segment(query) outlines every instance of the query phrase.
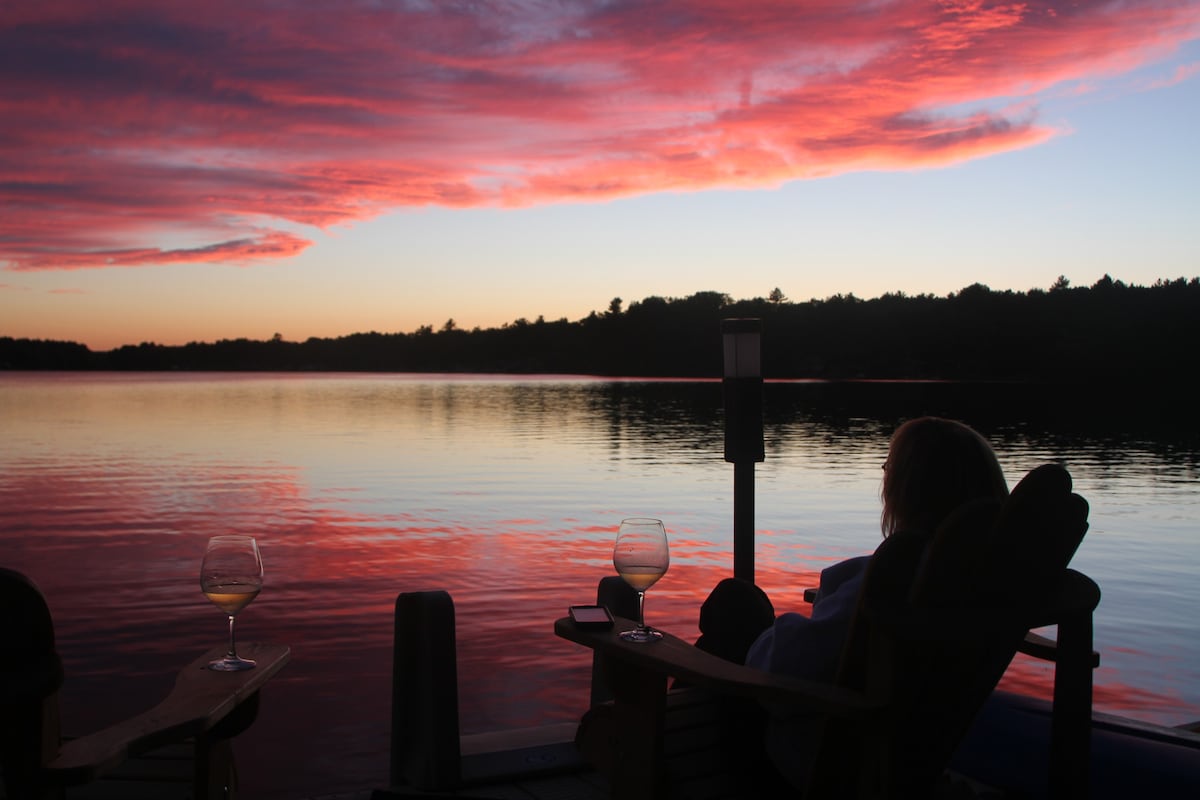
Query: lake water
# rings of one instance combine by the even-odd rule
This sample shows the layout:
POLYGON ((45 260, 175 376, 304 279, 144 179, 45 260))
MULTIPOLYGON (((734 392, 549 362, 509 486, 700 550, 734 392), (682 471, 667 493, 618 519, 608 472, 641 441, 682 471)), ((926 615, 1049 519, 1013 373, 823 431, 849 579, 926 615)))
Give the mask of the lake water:
MULTIPOLYGON (((463 729, 470 732, 576 719, 586 706, 590 653, 552 636, 552 622, 569 604, 593 600, 597 580, 611 572, 611 545, 620 518, 645 514, 665 519, 672 545, 671 571, 647 595, 647 621, 691 638, 703 595, 732 569, 732 465, 724 462, 720 382, 618 381, 565 377, 346 375, 0 373, 0 563, 31 575, 48 597, 69 676, 63 695, 65 729, 79 734, 149 705, 168 690, 176 669, 225 638, 225 620, 198 592, 198 566, 208 536, 237 532, 258 536, 266 568, 266 588, 239 619, 239 636, 291 644, 294 662, 265 690, 261 719, 236 745, 247 796, 278 799, 386 783, 393 604, 398 591, 450 590, 457 607, 463 729)), ((802 609, 801 593, 827 564, 878 545, 878 491, 888 434, 904 418, 931 412, 970 421, 993 442, 1011 485, 1040 462, 1063 461, 1091 506, 1091 529, 1072 564, 1097 580, 1104 594, 1096 619, 1098 709, 1171 725, 1200 718, 1200 587, 1200 443, 1192 413, 1149 391, 1114 399, 1111 386, 1070 394, 1015 386, 797 382, 766 385, 766 461, 756 467, 757 578, 781 610, 802 609)), ((1010 670, 1009 685, 1044 694, 1048 668, 1022 660, 1010 670)))

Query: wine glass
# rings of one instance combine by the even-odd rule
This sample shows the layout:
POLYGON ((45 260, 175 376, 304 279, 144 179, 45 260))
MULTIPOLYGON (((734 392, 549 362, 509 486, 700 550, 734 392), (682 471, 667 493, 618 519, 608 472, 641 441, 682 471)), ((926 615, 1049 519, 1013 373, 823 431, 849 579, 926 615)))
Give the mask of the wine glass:
POLYGON ((229 616, 229 650, 225 656, 209 663, 208 668, 219 671, 240 671, 254 668, 256 662, 237 656, 234 631, 235 616, 260 593, 263 582, 263 566, 256 540, 251 536, 223 535, 210 538, 201 566, 200 577, 201 589, 207 598, 229 616))
POLYGON ((649 518, 627 518, 621 522, 613 553, 613 563, 619 575, 638 593, 638 628, 621 632, 620 636, 623 640, 635 642, 650 642, 663 638, 661 633, 647 627, 644 623, 644 592, 662 577, 669 567, 669 551, 665 528, 661 520, 649 518))

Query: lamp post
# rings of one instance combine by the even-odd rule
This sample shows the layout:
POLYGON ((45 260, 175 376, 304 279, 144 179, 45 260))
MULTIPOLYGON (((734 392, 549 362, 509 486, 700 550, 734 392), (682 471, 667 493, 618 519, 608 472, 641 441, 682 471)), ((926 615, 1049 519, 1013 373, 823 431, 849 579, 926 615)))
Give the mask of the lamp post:
POLYGON ((765 460, 762 419, 761 320, 754 318, 723 319, 721 325, 724 353, 724 369, 723 388, 725 419, 724 459, 734 465, 734 576, 754 583, 754 464, 765 460))

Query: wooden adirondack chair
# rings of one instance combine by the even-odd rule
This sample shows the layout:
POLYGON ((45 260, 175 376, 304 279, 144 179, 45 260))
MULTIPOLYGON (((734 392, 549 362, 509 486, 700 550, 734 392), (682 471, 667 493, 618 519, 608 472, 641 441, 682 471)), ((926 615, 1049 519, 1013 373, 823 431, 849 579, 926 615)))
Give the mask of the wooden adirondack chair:
MULTIPOLYGON (((290 649, 284 646, 249 643, 240 647, 243 655, 257 661, 256 669, 234 673, 219 673, 206 669, 206 663, 224 654, 224 648, 215 648, 182 669, 169 696, 152 709, 90 735, 67 741, 60 740, 58 693, 64 678, 60 659, 56 651, 53 624, 45 599, 33 582, 18 572, 0 567, 0 727, 0 764, 2 796, 14 800, 39 800, 63 797, 67 788, 92 783, 107 776, 131 758, 174 743, 186 742, 192 751, 192 767, 179 795, 199 800, 236 797, 230 738, 252 723, 258 707, 259 689, 289 661, 290 649)), ((134 789, 113 784, 111 797, 130 798, 134 789)), ((165 797, 166 786, 142 787, 152 797, 165 797)))
POLYGON ((1086 797, 1091 693, 1091 614, 1100 597, 1094 582, 1066 566, 1087 529, 1087 503, 1072 491, 1068 472, 1049 464, 1026 475, 1003 505, 988 501, 967 504, 930 536, 897 534, 883 541, 871 560, 836 682, 827 684, 774 675, 721 660, 670 635, 651 645, 622 642, 614 631, 579 630, 567 617, 555 622, 557 635, 594 649, 614 701, 615 749, 609 763, 614 798, 762 796, 725 751, 729 740, 702 737, 701 756, 680 757, 678 745, 668 741, 682 726, 673 717, 695 714, 696 702, 680 698, 696 692, 703 698, 738 696, 755 700, 778 712, 792 710, 811 715, 818 746, 808 755, 811 766, 804 791, 787 787, 782 795, 815 798, 933 797, 955 748, 1019 647, 1057 660, 1052 781, 1056 797, 1086 797), (1059 647, 1041 638, 1027 639, 1029 629, 1059 623, 1059 647), (667 677, 678 678, 695 688, 667 696, 667 677))

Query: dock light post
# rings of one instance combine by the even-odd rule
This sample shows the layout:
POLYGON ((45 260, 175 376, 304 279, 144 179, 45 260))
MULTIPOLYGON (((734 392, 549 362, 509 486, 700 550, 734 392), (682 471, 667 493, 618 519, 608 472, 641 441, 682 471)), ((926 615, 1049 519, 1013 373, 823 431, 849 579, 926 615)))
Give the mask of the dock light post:
POLYGON ((725 416, 725 434, 724 459, 734 464, 734 576, 754 583, 754 524, 754 464, 765 460, 762 415, 763 381, 761 371, 761 320, 756 318, 734 318, 721 321, 724 355, 723 393, 725 416))

